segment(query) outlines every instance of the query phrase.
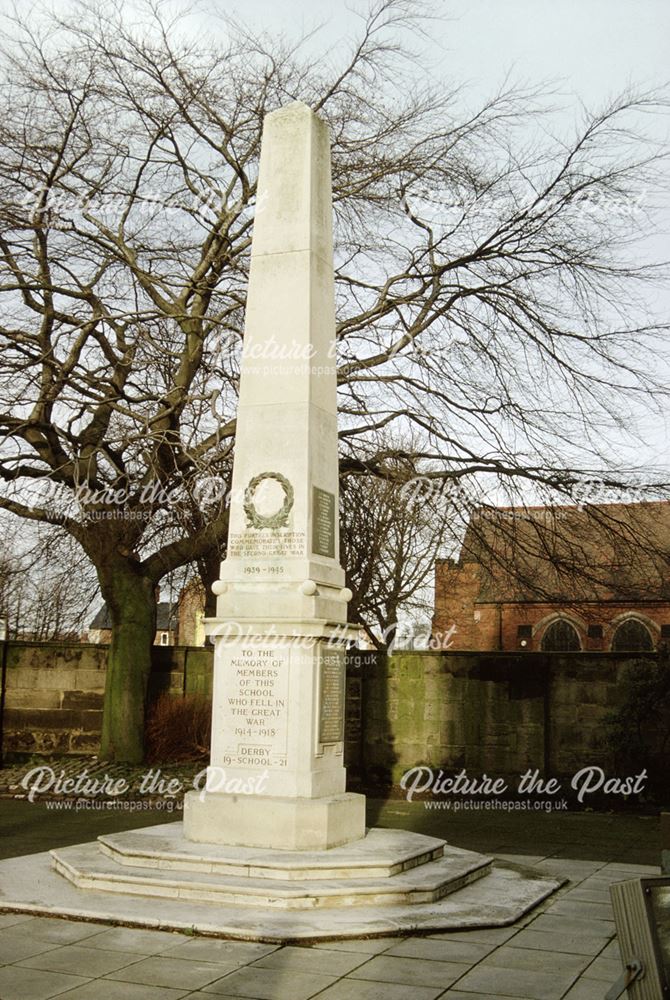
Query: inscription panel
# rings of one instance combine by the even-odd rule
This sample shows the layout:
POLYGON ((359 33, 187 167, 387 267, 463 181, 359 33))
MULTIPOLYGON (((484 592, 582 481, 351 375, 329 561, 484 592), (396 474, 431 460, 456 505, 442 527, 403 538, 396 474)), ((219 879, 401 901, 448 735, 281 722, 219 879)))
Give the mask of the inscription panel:
POLYGON ((344 738, 345 700, 345 686, 346 670, 344 649, 321 645, 320 650, 320 687, 319 742, 323 744, 341 743, 344 738))
POLYGON ((317 487, 313 488, 312 550, 314 554, 331 558, 335 556, 335 495, 317 487))
POLYGON ((223 763, 227 765, 271 768, 287 766, 288 734, 289 649, 270 646, 243 647, 231 651, 227 667, 226 686, 221 720, 217 723, 224 735, 223 763))
POLYGON ((304 556, 306 552, 306 534, 302 531, 275 530, 277 531, 251 529, 243 532, 232 532, 229 537, 228 548, 228 555, 237 558, 250 558, 255 559, 297 556, 304 556))

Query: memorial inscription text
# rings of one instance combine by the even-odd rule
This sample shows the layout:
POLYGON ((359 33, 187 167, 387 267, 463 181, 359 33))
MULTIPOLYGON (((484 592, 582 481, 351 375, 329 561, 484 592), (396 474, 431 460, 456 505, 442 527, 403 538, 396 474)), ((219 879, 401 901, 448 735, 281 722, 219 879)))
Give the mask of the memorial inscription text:
POLYGON ((313 487, 313 515, 312 548, 314 554, 330 558, 335 558, 335 495, 317 487, 313 487))
POLYGON ((289 650, 278 647, 256 646, 249 648, 243 646, 231 650, 228 668, 230 681, 223 707, 222 728, 227 735, 224 765, 240 766, 286 767, 287 763, 289 668, 289 650))
POLYGON ((344 737, 345 677, 345 653, 343 649, 324 646, 320 647, 320 697, 319 740, 320 744, 330 744, 342 742, 344 737))
POLYGON ((244 558, 268 558, 305 555, 306 541, 305 532, 282 530, 264 530, 250 529, 243 532, 232 532, 229 538, 228 553, 229 557, 244 558))

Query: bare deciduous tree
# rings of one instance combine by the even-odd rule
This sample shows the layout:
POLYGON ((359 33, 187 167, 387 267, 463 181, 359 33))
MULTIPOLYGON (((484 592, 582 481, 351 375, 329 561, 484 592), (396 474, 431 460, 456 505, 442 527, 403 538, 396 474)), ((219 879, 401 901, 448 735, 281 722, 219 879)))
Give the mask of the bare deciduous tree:
POLYGON ((444 506, 438 493, 414 488, 414 483, 424 481, 413 476, 409 461, 386 463, 390 478, 382 479, 373 476, 349 475, 343 479, 340 500, 341 558, 353 596, 349 608, 349 620, 362 626, 368 637, 377 648, 387 648, 395 644, 403 630, 416 620, 428 622, 432 619, 432 580, 435 561, 449 538, 451 526, 444 516, 444 506))
POLYGON ((27 528, 5 514, 0 521, 2 543, 0 550, 0 617, 6 625, 8 637, 44 641, 78 639, 87 622, 98 589, 94 569, 72 537, 61 530, 47 525, 37 525, 27 528))
POLYGON ((506 87, 481 108, 468 112, 456 89, 424 79, 408 55, 422 8, 409 0, 380 0, 362 20, 356 40, 315 54, 297 41, 261 38, 229 20, 202 46, 159 3, 136 8, 77 2, 67 15, 17 15, 6 23, 0 121, 0 339, 3 508, 21 516, 64 526, 94 564, 113 622, 103 729, 103 755, 132 761, 141 758, 143 713, 155 614, 154 587, 164 575, 194 560, 211 579, 227 528, 227 505, 202 484, 229 477, 246 283, 262 121, 265 113, 296 98, 312 106, 331 127, 336 221, 339 370, 343 472, 388 477, 400 455, 389 455, 381 432, 410 429, 419 444, 412 459, 447 479, 483 471, 568 489, 586 467, 620 475, 603 456, 600 442, 631 402, 660 392, 643 352, 661 328, 629 305, 659 273, 632 254, 640 215, 626 211, 652 177, 658 154, 638 131, 641 115, 657 106, 653 95, 625 95, 578 124, 573 135, 551 137, 540 93, 506 87), (58 494, 44 498, 45 479, 58 494))

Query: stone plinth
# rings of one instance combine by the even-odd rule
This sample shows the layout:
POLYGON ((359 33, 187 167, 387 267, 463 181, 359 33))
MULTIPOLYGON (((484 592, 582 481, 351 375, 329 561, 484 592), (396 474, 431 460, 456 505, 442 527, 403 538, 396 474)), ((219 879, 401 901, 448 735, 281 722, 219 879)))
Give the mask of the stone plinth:
POLYGON ((191 791, 185 796, 183 825, 185 836, 193 841, 214 844, 239 845, 287 850, 323 850, 340 846, 360 839, 365 831, 365 796, 351 793, 313 798, 261 796, 253 795, 207 794, 191 791))
MULTIPOLYGON (((315 880, 303 889, 304 898, 312 902, 303 908, 268 906, 253 901, 247 893, 245 903, 223 902, 221 895, 207 901, 181 896, 179 884, 171 887, 171 893, 158 895, 129 891, 118 880, 111 892, 89 875, 104 874, 97 869, 106 862, 102 854, 93 861, 88 847, 97 852, 97 845, 80 845, 78 858, 63 858, 70 871, 63 877, 59 861, 47 853, 0 861, 0 881, 3 887, 3 911, 56 916, 147 928, 176 930, 235 939, 286 943, 365 937, 497 927, 512 924, 558 889, 562 881, 518 866, 494 865, 490 871, 431 902, 391 902, 390 894, 385 892, 386 904, 320 906, 315 880)), ((126 879, 129 873, 119 865, 105 872, 126 879)), ((186 877, 187 886, 194 882, 192 874, 186 877)), ((181 853, 175 843, 176 857, 181 853)))

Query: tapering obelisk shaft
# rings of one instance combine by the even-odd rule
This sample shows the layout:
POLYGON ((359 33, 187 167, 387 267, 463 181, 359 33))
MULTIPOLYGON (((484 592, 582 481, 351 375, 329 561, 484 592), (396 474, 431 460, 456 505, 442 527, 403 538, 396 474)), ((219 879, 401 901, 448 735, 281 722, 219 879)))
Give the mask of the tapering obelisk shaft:
MULTIPOLYGON (((337 521, 338 473, 333 259, 329 136, 325 125, 303 104, 294 104, 265 118, 252 249, 238 415, 228 553, 221 578, 245 584, 244 590, 222 596, 217 614, 222 617, 245 615, 249 608, 246 594, 255 592, 257 583, 270 582, 273 599, 265 609, 272 620, 308 616, 346 622, 346 605, 339 596, 345 577, 340 567, 337 521), (305 595, 287 584, 308 580, 325 585, 320 598, 334 599, 326 609, 302 600, 305 595), (275 528, 262 529, 276 512, 275 528)), ((250 617, 258 618, 258 605, 254 602, 250 617)))
POLYGON ((364 797, 345 794, 345 770, 343 765, 346 604, 349 596, 339 562, 337 425, 330 149, 326 125, 306 106, 298 102, 267 116, 264 125, 246 315, 227 554, 217 585, 217 618, 207 623, 215 644, 212 743, 207 795, 186 797, 185 832, 191 839, 281 848, 327 848, 364 836, 364 797))

